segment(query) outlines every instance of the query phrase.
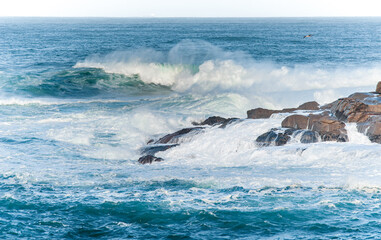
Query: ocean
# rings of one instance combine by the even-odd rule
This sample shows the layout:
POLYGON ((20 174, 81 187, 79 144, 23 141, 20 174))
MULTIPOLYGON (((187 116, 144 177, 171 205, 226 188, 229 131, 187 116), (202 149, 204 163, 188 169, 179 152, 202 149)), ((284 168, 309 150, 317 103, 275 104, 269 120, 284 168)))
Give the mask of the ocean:
POLYGON ((279 114, 267 119, 245 119, 247 110, 258 107, 277 109, 297 106, 310 100, 325 104, 355 92, 373 91, 381 77, 381 18, 368 18, 130 18, 0 18, 0 239, 347 239, 373 239, 381 236, 381 145, 373 143, 357 131, 355 125, 347 124, 349 143, 321 142, 311 144, 291 143, 284 146, 259 147, 254 143, 257 137, 271 128, 279 127, 284 115, 279 114), (202 132, 188 138, 179 146, 156 154, 165 160, 144 166, 137 162, 147 141, 186 128, 211 116, 236 117, 244 119, 224 128, 208 127, 202 132), (310 38, 302 37, 312 33, 310 38))

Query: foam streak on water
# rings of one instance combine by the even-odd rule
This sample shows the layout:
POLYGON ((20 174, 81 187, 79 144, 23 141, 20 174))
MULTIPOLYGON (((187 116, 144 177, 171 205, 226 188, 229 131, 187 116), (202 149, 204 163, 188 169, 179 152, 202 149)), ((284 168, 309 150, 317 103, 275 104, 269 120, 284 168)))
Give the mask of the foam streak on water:
POLYGON ((372 91, 380 78, 381 50, 377 40, 381 36, 376 30, 380 23, 379 18, 254 19, 58 19, 0 18, 0 185, 0 238, 5 239, 312 239, 348 238, 373 239, 381 235, 381 163, 380 159, 381 145, 372 143, 351 124, 347 124, 349 143, 320 142, 312 144, 302 144, 297 139, 284 146, 259 147, 255 141, 258 136, 273 128, 279 128, 286 114, 273 115, 270 119, 245 119, 247 110, 256 107, 294 107, 306 101, 316 100, 322 104, 357 91, 372 91), (151 165, 137 164, 142 150, 148 141, 182 129, 213 115, 243 118, 223 128, 209 126, 198 133, 181 139, 181 145, 156 154, 165 160, 151 165), (315 36, 306 40, 301 37, 309 33, 315 36))

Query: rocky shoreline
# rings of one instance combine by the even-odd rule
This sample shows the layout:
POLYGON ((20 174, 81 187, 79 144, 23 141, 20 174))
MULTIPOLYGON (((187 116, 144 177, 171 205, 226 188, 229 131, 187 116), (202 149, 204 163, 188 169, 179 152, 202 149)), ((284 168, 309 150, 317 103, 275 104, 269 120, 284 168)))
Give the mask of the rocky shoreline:
MULTIPOLYGON (((263 147, 274 145, 275 146, 281 146, 287 144, 291 138, 297 138, 300 143, 313 143, 321 141, 325 141, 348 142, 348 137, 346 127, 346 123, 355 123, 359 132, 367 136, 371 142, 377 143, 381 144, 381 81, 377 83, 376 92, 360 92, 354 93, 344 98, 340 98, 331 103, 321 106, 316 102, 308 102, 303 104, 296 108, 287 108, 280 110, 273 110, 261 108, 257 108, 247 111, 247 119, 263 119, 270 118, 272 114, 284 113, 289 115, 282 121, 281 126, 265 132, 256 139, 257 145, 263 147)), ((225 118, 213 116, 200 123, 193 123, 194 127, 182 129, 178 131, 164 136, 157 140, 153 140, 148 141, 146 146, 141 149, 142 157, 137 161, 142 164, 148 164, 163 161, 163 159, 155 156, 156 153, 162 151, 178 146, 185 139, 200 133, 204 130, 206 126, 216 126, 223 128, 232 123, 243 120, 236 118, 225 118)))

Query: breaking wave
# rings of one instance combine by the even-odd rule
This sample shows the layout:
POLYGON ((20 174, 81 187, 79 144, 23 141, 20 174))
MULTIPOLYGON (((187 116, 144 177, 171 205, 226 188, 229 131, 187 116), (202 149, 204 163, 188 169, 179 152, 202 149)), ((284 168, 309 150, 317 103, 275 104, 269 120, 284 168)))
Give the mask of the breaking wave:
POLYGON ((317 65, 302 65, 284 66, 269 62, 259 62, 249 55, 242 52, 228 52, 204 41, 185 40, 178 44, 166 53, 148 49, 114 52, 104 56, 96 55, 90 56, 83 61, 77 63, 73 68, 99 68, 108 73, 130 76, 136 76, 146 84, 154 84, 166 86, 177 92, 187 92, 204 94, 209 93, 233 92, 249 96, 258 96, 266 99, 272 103, 278 102, 288 98, 290 93, 309 100, 313 98, 321 103, 326 103, 353 91, 363 91, 372 89, 381 77, 381 68, 377 66, 359 67, 355 69, 346 67, 331 68, 317 65))

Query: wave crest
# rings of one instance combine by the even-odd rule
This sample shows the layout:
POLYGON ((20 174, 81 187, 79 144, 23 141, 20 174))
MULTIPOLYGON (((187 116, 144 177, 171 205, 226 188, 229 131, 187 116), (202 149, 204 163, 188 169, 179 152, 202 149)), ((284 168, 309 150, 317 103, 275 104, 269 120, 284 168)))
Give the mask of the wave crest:
POLYGON ((369 91, 381 78, 381 68, 377 66, 353 68, 349 69, 345 67, 329 68, 320 65, 301 65, 283 66, 269 62, 258 62, 243 52, 228 52, 203 41, 194 41, 189 40, 181 42, 166 53, 148 49, 119 52, 114 52, 104 56, 91 56, 76 64, 74 68, 99 68, 108 73, 114 73, 123 74, 128 76, 137 75, 144 83, 164 85, 178 92, 189 92, 202 94, 207 93, 222 93, 226 92, 237 93, 247 96, 254 96, 266 98, 272 103, 283 102, 288 99, 290 93, 300 99, 305 98, 309 100, 314 99, 322 103, 331 101, 338 97, 354 91, 369 91))

